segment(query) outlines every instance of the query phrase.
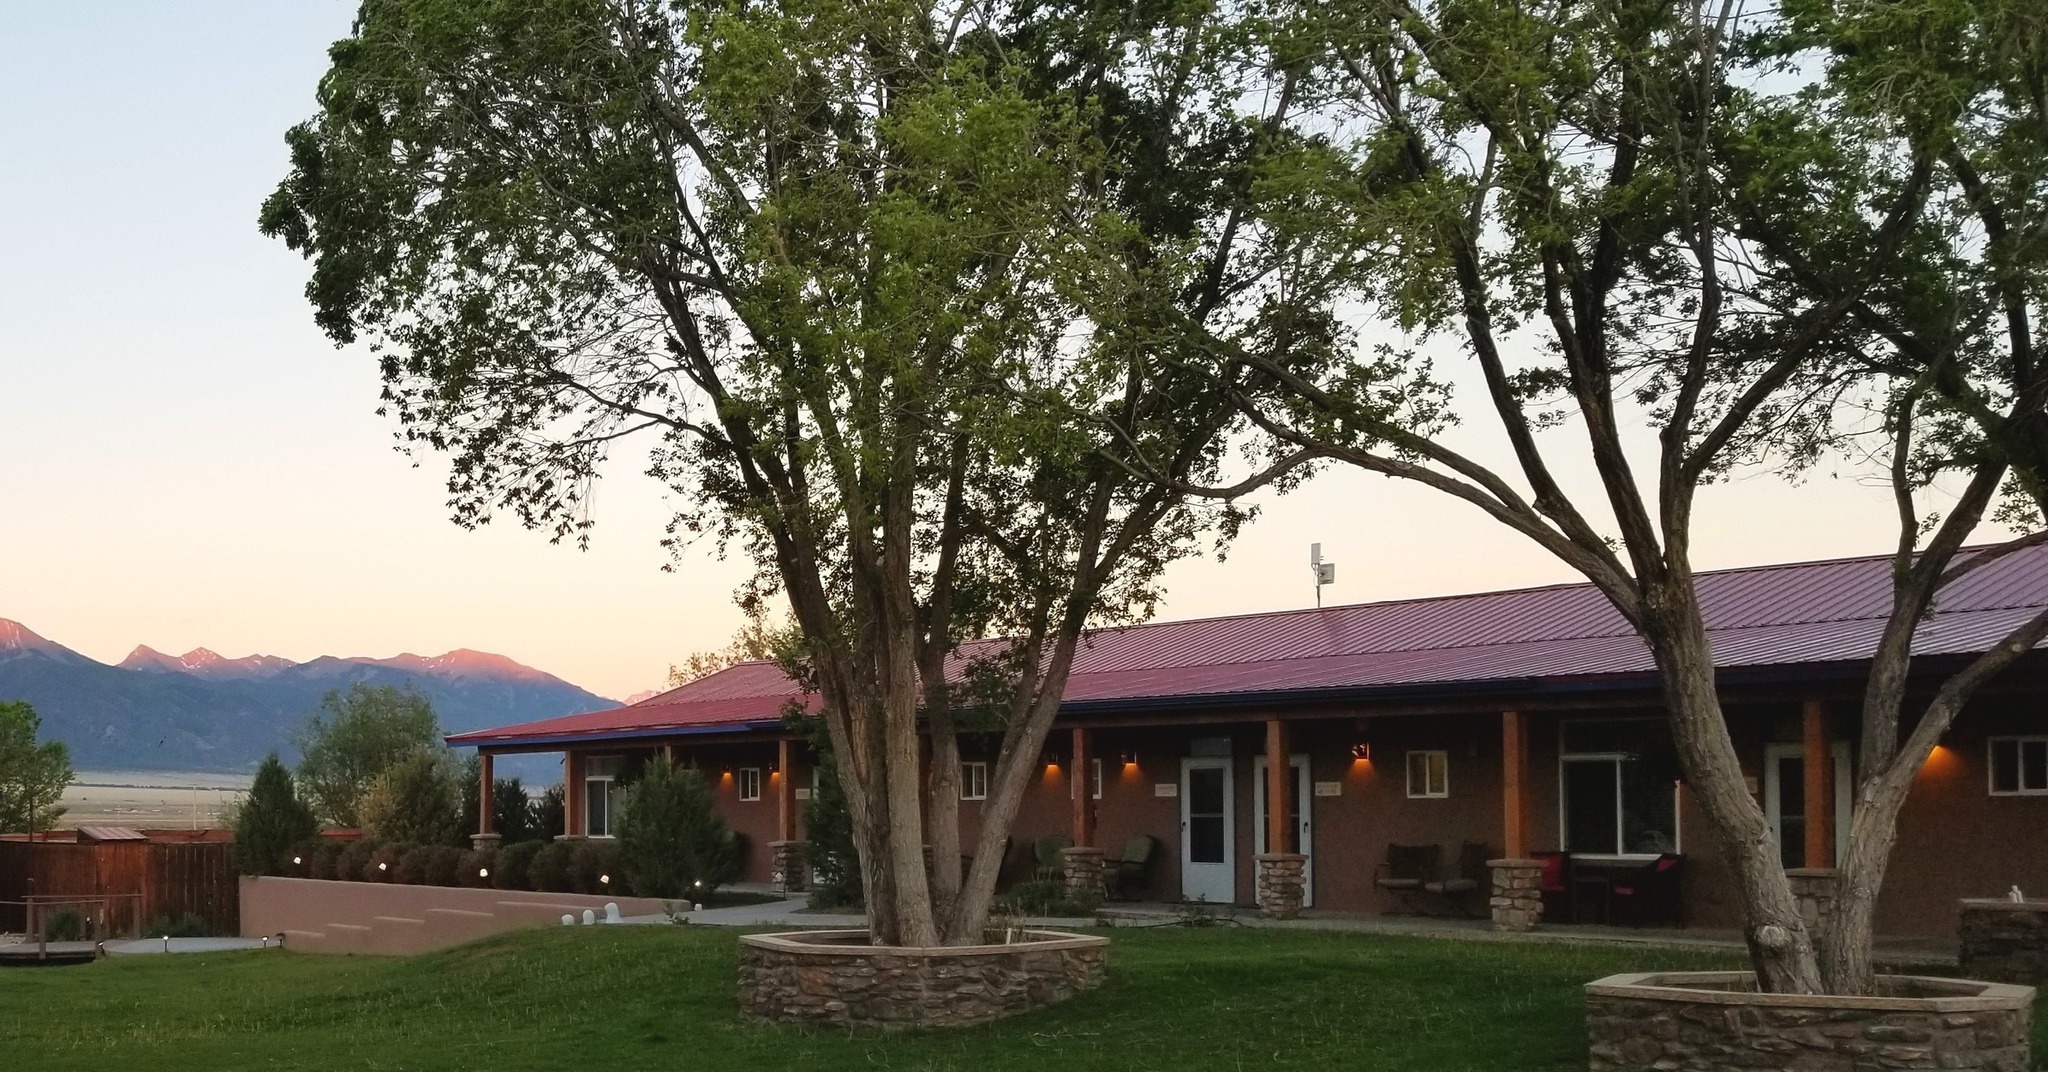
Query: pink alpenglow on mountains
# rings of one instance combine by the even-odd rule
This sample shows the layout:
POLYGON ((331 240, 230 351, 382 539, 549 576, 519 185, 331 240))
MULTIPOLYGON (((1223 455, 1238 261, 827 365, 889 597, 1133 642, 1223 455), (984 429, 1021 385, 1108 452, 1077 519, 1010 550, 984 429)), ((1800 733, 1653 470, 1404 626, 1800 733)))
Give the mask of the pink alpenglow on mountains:
POLYGON ((297 665, 295 661, 276 656, 259 654, 233 659, 222 656, 206 648, 196 648, 180 656, 171 656, 144 645, 139 645, 116 666, 130 670, 176 672, 212 677, 252 677, 265 675, 297 665))

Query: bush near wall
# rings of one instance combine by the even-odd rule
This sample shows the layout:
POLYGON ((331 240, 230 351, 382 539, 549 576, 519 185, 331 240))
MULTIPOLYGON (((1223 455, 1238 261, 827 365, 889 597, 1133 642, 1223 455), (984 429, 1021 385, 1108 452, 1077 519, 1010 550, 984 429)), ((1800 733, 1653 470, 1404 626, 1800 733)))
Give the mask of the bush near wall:
POLYGON ((501 849, 468 850, 446 845, 422 845, 366 839, 347 843, 321 839, 293 845, 285 875, 298 878, 600 895, 625 893, 618 844, 603 840, 519 842, 501 849))
POLYGON ((535 840, 516 843, 504 846, 499 855, 499 867, 493 870, 490 884, 497 889, 518 891, 531 890, 530 869, 535 856, 549 843, 535 840))

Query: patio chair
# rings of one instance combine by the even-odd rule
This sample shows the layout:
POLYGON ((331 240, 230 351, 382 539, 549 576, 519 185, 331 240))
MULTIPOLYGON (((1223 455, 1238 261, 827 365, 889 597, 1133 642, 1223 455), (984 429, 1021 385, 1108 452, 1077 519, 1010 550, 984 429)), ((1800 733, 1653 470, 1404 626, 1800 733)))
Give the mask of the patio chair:
POLYGON ((1490 886, 1490 871, 1486 863, 1491 855, 1486 843, 1466 842, 1461 845, 1457 872, 1454 876, 1425 881, 1421 888, 1424 892, 1441 896, 1449 908, 1475 917, 1483 915, 1472 910, 1472 899, 1465 897, 1490 886))
POLYGON ((1611 891, 1612 914, 1616 922, 1639 927, 1655 924, 1679 926, 1682 904, 1680 884, 1683 859, 1679 854, 1666 853, 1642 867, 1613 877, 1611 891))
POLYGON ((1120 858, 1105 861, 1106 877, 1112 896, 1122 900, 1133 900, 1142 894, 1148 885, 1152 863, 1156 856, 1157 840, 1149 835, 1138 835, 1128 841, 1120 858))
POLYGON ((1061 855, 1062 850, 1072 845, 1071 839, 1064 836, 1046 836, 1035 841, 1034 848, 1035 871, 1034 878, 1038 880, 1060 880, 1064 878, 1064 866, 1061 855))
POLYGON ((1422 892, 1424 883, 1435 880, 1439 877, 1441 849, 1438 845, 1405 845, 1390 842, 1384 863, 1376 868, 1373 882, 1375 887, 1392 893, 1399 897, 1405 907, 1413 909, 1415 897, 1422 892))
POLYGON ((1565 851, 1543 851, 1531 853, 1529 858, 1543 864, 1540 880, 1544 920, 1562 923, 1576 922, 1576 904, 1572 858, 1565 851))

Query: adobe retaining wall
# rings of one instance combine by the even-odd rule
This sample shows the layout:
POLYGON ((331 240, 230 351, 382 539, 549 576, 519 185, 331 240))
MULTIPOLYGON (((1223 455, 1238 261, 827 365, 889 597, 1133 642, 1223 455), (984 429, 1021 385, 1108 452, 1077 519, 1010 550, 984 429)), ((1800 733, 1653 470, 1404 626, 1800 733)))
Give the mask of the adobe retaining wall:
POLYGON ((1890 1070, 1896 1069, 2023 1070, 2031 1067, 2030 1028, 2035 989, 2019 985, 1921 977, 1879 976, 1880 988, 1890 994, 1869 997, 1759 994, 1748 972, 1680 972, 1613 975, 1586 986, 1590 1069, 1773 1070, 1787 1069, 1890 1070))
MULTIPOLYGON (((603 917, 605 903, 616 902, 624 916, 661 914, 665 903, 657 899, 275 877, 240 877, 241 936, 287 935, 286 947, 308 952, 410 954, 443 948, 516 928, 556 923, 564 913, 579 918, 586 908, 603 917)), ((670 902, 679 909, 689 909, 688 902, 670 902)))
POLYGON ((1058 1002, 1101 985, 1107 969, 1108 938, 1050 931, 1031 931, 1025 943, 955 947, 879 947, 867 945, 868 932, 859 929, 746 935, 740 940, 739 995, 743 1015, 757 1020, 863 1028, 901 1029, 965 1025, 995 1020, 1058 1002))

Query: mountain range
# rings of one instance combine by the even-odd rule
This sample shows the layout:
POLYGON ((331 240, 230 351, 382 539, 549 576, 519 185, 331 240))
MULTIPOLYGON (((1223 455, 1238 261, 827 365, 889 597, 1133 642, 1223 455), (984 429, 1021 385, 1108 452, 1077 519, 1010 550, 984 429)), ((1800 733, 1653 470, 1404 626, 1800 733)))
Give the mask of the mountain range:
POLYGON ((616 703, 554 676, 496 654, 460 649, 437 656, 400 655, 388 658, 322 656, 302 663, 266 654, 232 659, 200 647, 177 657, 140 645, 116 665, 104 664, 43 637, 18 622, 0 618, 0 700, 28 700, 42 719, 42 736, 67 742, 77 768, 126 768, 230 771, 248 768, 273 749, 293 760, 290 738, 327 692, 361 682, 373 685, 412 685, 429 698, 444 730, 456 732, 607 708, 616 703))

